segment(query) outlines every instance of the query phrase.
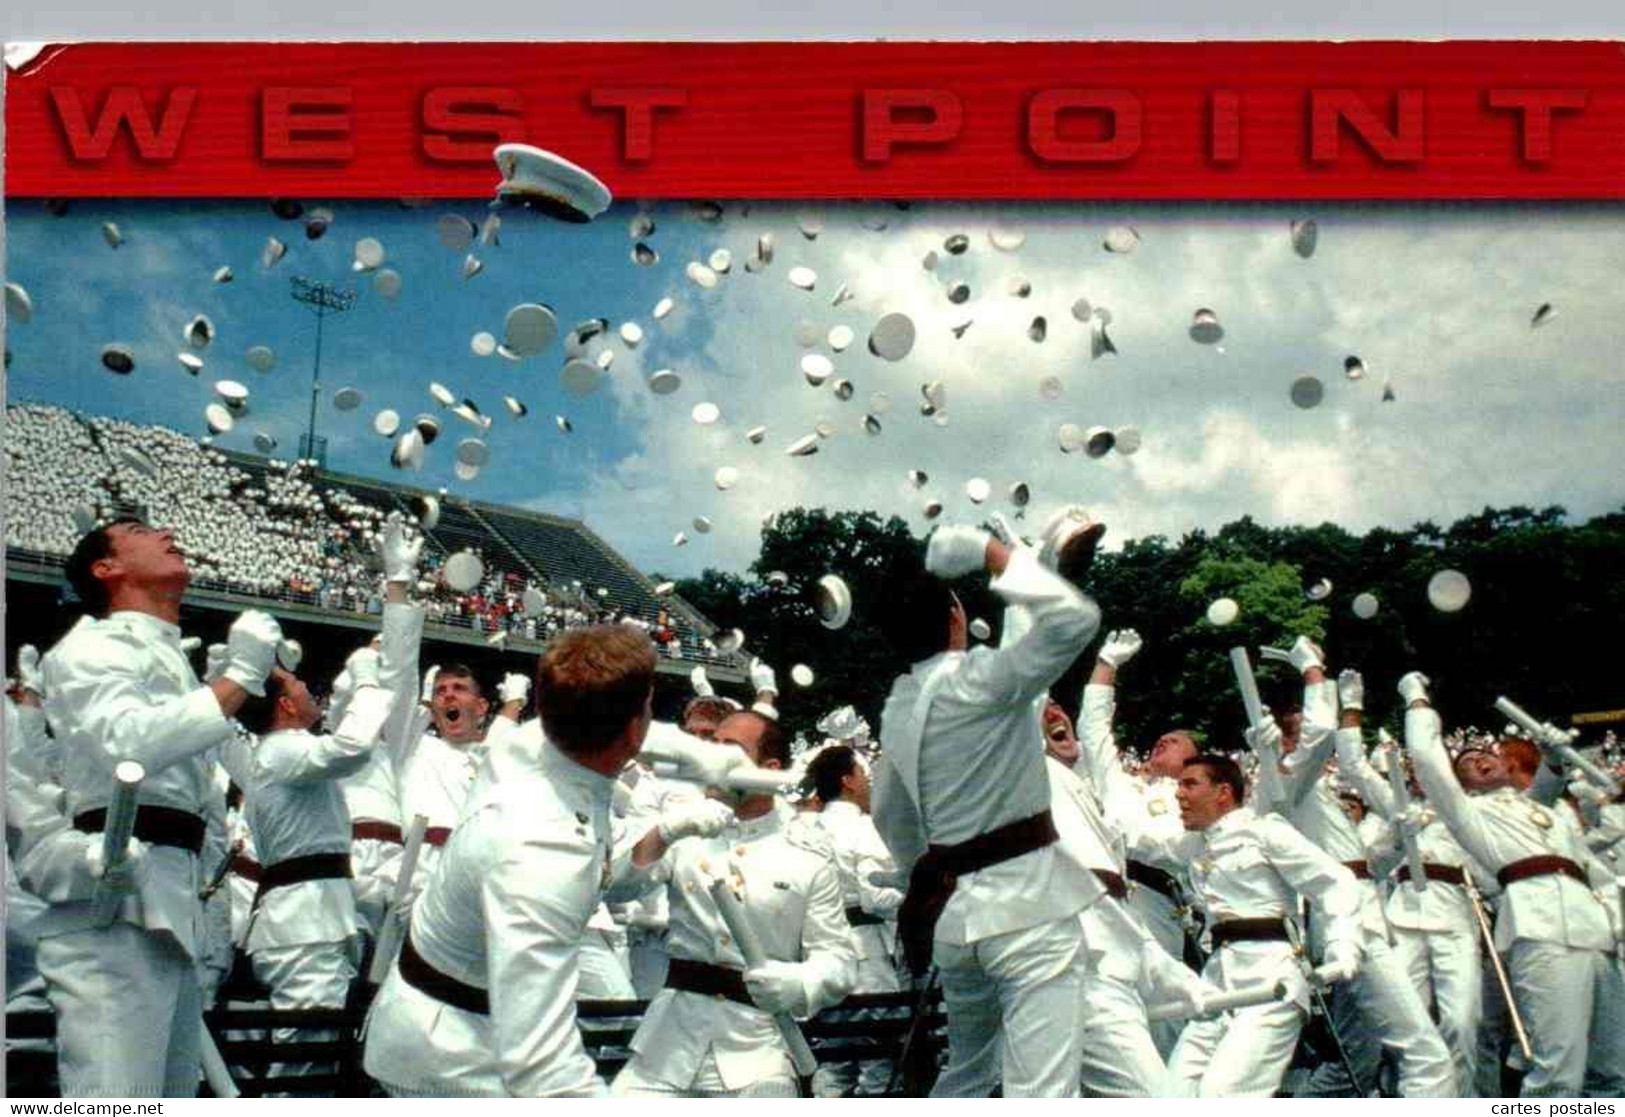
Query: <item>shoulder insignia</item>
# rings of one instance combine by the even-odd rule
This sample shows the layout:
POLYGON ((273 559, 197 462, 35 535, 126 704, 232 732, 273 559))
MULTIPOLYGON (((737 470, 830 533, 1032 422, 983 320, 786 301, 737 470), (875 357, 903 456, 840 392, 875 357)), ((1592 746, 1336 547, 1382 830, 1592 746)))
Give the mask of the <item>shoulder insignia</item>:
POLYGON ((1537 826, 1543 829, 1550 829, 1553 825, 1553 820, 1551 815, 1538 805, 1530 808, 1530 819, 1537 826))

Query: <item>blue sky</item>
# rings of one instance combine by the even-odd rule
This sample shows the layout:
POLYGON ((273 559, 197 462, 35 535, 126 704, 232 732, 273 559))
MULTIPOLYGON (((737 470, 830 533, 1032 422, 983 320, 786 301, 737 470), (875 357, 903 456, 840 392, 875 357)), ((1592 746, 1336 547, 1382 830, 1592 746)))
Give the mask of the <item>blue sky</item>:
POLYGON ((308 410, 314 319, 288 296, 292 275, 355 286, 358 302, 326 328, 319 427, 334 468, 582 518, 646 570, 742 569, 754 555, 762 516, 799 503, 903 514, 923 533, 925 500, 941 499, 950 518, 979 519, 1019 480, 1033 489, 1029 522, 1072 500, 1113 524, 1113 539, 1212 527, 1247 513, 1267 523, 1340 522, 1355 530, 1453 518, 1492 503, 1561 503, 1583 516, 1625 504, 1625 402, 1616 335, 1625 270, 1625 221, 1616 210, 1568 207, 1155 206, 755 205, 728 204, 722 223, 700 222, 684 203, 654 204, 656 268, 632 264, 625 202, 587 226, 567 226, 524 213, 505 214, 500 247, 476 248, 485 271, 464 281, 461 255, 438 242, 435 219, 451 211, 481 220, 484 203, 328 202, 337 219, 319 242, 260 203, 77 202, 59 219, 31 201, 8 207, 7 274, 31 293, 34 321, 10 327, 9 395, 206 434, 202 413, 219 378, 248 385, 251 411, 219 444, 246 451, 262 429, 293 454, 308 410), (614 364, 596 394, 575 399, 560 390, 561 343, 522 363, 474 356, 469 340, 525 300, 551 304, 565 328, 590 317, 639 322, 647 336, 636 350, 611 337, 614 364), (394 471, 370 420, 383 408, 437 414, 444 430, 419 474, 394 471), (477 433, 429 397, 437 380, 490 415, 492 464, 473 483, 452 472, 456 440, 477 433), (1055 432, 1066 424, 1140 427, 1145 443, 1135 456, 1061 454, 1055 432), (911 314, 921 333, 913 353, 894 365, 864 351, 869 327, 893 309, 911 314), (349 267, 357 238, 377 237, 405 285, 392 302, 349 267), (1078 297, 1111 309, 1117 355, 1091 360, 1088 329, 1070 314, 1078 297), (207 313, 218 330, 195 380, 176 361, 187 321, 207 313), (824 354, 857 389, 849 402, 805 383, 799 362, 809 351, 824 354), (687 280, 684 266, 724 246, 735 264, 712 291, 687 280), (848 324, 858 339, 844 353, 797 343, 800 322, 817 332, 848 324), (1214 308, 1227 333, 1220 346, 1198 345, 1186 333, 1197 307, 1214 308), (946 427, 919 416, 920 384, 933 379, 947 385, 946 427), (1292 406, 1287 388, 1305 373, 1325 381, 1326 402, 1310 412, 1292 406), (1287 225, 1306 216, 1321 224, 1314 258, 1293 255, 1287 225), (787 457, 785 447, 826 420, 836 431, 813 457, 787 457), (128 378, 101 369, 103 344, 132 345, 138 366, 128 378), (1140 231, 1140 247, 1125 256, 1102 251, 1105 230, 1122 222, 1140 231), (742 269, 761 232, 777 235, 775 262, 756 276, 742 269), (651 396, 643 379, 658 368, 677 369, 685 384, 672 396, 651 396), (997 249, 986 234, 994 225, 1027 233, 1019 251, 997 249), (287 242, 287 257, 267 271, 258 260, 268 235, 287 242), (262 375, 243 362, 253 345, 273 348, 277 365, 262 375), (358 411, 335 412, 331 393, 346 384, 364 394, 358 411), (689 419, 697 402, 717 402, 723 420, 705 428, 689 419), (963 488, 975 476, 989 481, 995 497, 978 509, 963 488), (796 218, 816 209, 825 228, 815 241, 801 235, 796 218), (796 264, 818 271, 812 293, 786 282, 796 264), (943 238, 962 231, 971 242, 964 256, 942 254, 943 238), (725 464, 741 471, 738 486, 719 492, 712 477, 725 464), (971 284, 971 300, 955 306, 943 294, 955 279, 971 284), (526 401, 530 415, 514 421, 500 403, 506 393, 526 401), (1344 357, 1362 356, 1366 379, 1345 380, 1344 357), (111 219, 126 242, 110 250, 99 232, 111 219), (1558 313, 1535 330, 1529 316, 1545 301, 1558 313), (677 308, 661 323, 650 311, 667 294, 677 308), (1042 344, 1026 336, 1037 315, 1049 325, 1042 344), (1059 399, 1040 396, 1045 377, 1061 380, 1059 399), (919 492, 905 478, 916 467, 932 478, 919 492), (883 424, 878 438, 861 427, 870 410, 883 424), (757 424, 769 427, 761 446, 743 438, 757 424), (219 266, 233 267, 234 283, 212 282, 219 266), (942 260, 933 273, 919 263, 934 248, 942 260), (1032 285, 1026 299, 1009 293, 1018 277, 1032 285), (830 305, 843 281, 854 298, 830 305))

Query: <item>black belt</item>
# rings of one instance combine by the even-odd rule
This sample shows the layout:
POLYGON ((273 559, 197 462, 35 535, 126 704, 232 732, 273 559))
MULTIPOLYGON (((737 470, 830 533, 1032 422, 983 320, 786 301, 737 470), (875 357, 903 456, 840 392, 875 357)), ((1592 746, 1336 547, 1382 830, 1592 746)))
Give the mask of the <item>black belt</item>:
POLYGON ((1369 881, 1373 879, 1369 862, 1364 860, 1340 862, 1343 866, 1351 871, 1357 879, 1369 881))
POLYGON ((750 1007, 756 1007, 749 994, 740 971, 723 966, 671 957, 664 987, 709 996, 719 996, 750 1007))
POLYGON ((874 915, 865 911, 859 906, 845 907, 845 915, 848 925, 852 927, 870 926, 883 924, 885 921, 882 917, 874 915))
POLYGON ((1096 868, 1091 870, 1112 898, 1120 901, 1126 899, 1128 892, 1126 883, 1123 877, 1114 871, 1096 868))
MULTIPOLYGON (((1466 884, 1466 873, 1461 867, 1425 862, 1422 867, 1426 880, 1461 886, 1466 884)), ((1400 866, 1396 875, 1398 880, 1402 882, 1409 881, 1412 876, 1409 864, 1400 866)))
POLYGON ((452 827, 428 827, 424 833, 424 842, 430 846, 443 847, 452 833, 452 827))
POLYGON ((259 883, 263 875, 263 866, 258 862, 246 857, 241 854, 236 854, 230 860, 229 865, 231 874, 238 876, 255 883, 259 883))
POLYGON ((396 824, 372 820, 359 820, 352 823, 351 830, 352 840, 376 840, 398 845, 404 845, 404 837, 400 827, 396 824))
POLYGON ((333 879, 349 879, 353 877, 350 855, 346 853, 320 853, 287 859, 261 868, 254 902, 256 906, 266 893, 278 888, 314 880, 333 879))
POLYGON ((417 952, 408 933, 403 941, 398 960, 399 973, 406 983, 444 1004, 477 1015, 490 1016, 489 995, 487 991, 460 981, 441 972, 425 961, 417 952))
POLYGON ((1503 866, 1496 874, 1498 882, 1504 888, 1517 881, 1548 875, 1562 875, 1570 877, 1589 888, 1589 880, 1583 869, 1576 863, 1564 857, 1551 855, 1542 855, 1523 859, 1503 866))
MULTIPOLYGON (((188 850, 195 855, 200 854, 204 843, 206 824, 201 817, 180 809, 144 804, 137 807, 133 837, 145 843, 188 850)), ((76 830, 87 833, 99 833, 105 828, 107 811, 104 807, 81 812, 73 818, 73 824, 76 830)))
POLYGON ((1285 920, 1275 917, 1225 920, 1213 925, 1210 932, 1212 945, 1215 950, 1229 943, 1256 941, 1273 941, 1290 942, 1285 920))
POLYGON ((1182 902, 1182 891, 1176 878, 1171 874, 1141 861, 1129 859, 1126 866, 1126 875, 1128 880, 1153 890, 1177 905, 1182 902))
POLYGON ((914 974, 923 974, 930 968, 935 926, 957 885, 958 878, 1051 845, 1059 839, 1049 809, 954 845, 931 845, 912 868, 907 893, 897 915, 907 963, 914 974))

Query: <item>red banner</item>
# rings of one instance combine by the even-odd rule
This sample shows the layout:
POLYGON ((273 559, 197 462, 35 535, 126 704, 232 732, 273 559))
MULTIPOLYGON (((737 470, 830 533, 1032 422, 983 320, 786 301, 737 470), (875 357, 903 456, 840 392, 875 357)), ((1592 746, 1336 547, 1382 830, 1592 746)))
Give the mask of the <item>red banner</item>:
POLYGON ((589 167, 621 197, 811 198, 1600 199, 1625 194, 1625 51, 1616 43, 982 43, 90 44, 48 48, 7 80, 6 193, 11 196, 489 196, 498 177, 490 152, 499 141, 531 142, 589 167))

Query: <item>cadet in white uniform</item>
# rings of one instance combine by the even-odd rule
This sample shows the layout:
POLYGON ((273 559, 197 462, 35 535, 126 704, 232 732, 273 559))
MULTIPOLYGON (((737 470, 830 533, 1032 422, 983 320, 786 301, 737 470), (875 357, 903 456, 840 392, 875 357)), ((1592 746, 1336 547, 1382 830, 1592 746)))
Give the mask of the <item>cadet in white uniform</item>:
MULTIPOLYGON (((1333 991, 1330 1007, 1347 1053, 1364 1091, 1375 1089, 1383 1046, 1396 1052, 1399 1062, 1399 1093, 1411 1097, 1457 1097, 1456 1075, 1452 1059, 1401 957, 1390 947, 1381 897, 1376 888, 1364 844, 1324 769, 1336 748, 1337 686, 1326 677, 1320 651, 1306 637, 1299 637, 1290 653, 1292 665, 1305 682, 1301 738, 1281 762, 1282 815, 1311 841, 1347 867, 1359 880, 1362 964, 1357 977, 1333 991)), ((1310 1095, 1337 1095, 1354 1088, 1340 1060, 1321 1064, 1311 1077, 1310 1095)), ((1319 928, 1313 925, 1312 947, 1320 944, 1319 928)))
POLYGON ((1506 786, 1470 798, 1454 777, 1442 742, 1439 719, 1427 700, 1427 678, 1414 671, 1400 680, 1400 694, 1407 704, 1405 742, 1418 778, 1432 804, 1465 850, 1496 876, 1503 889, 1495 927, 1496 947, 1503 952, 1515 999, 1526 1026, 1535 1057, 1522 1083, 1522 1097, 1617 1097, 1625 1093, 1625 994, 1615 953, 1618 945, 1599 888, 1613 889, 1613 878, 1593 858, 1567 812, 1548 808, 1506 786))
MULTIPOLYGON (((1189 963, 1195 953, 1183 865, 1168 855, 1184 835, 1176 798, 1177 783, 1184 762, 1200 751, 1189 731, 1173 729, 1159 736, 1148 759, 1135 773, 1125 769, 1112 729, 1115 707, 1116 672, 1143 646, 1138 632, 1128 629, 1107 634, 1083 695, 1080 712, 1081 752, 1073 767, 1089 779, 1099 796, 1107 825, 1121 833, 1127 844, 1128 902, 1166 953, 1189 963)), ((1180 1030, 1177 1021, 1163 1021, 1151 1025, 1153 1039, 1164 1058, 1171 1052, 1180 1030)))
MULTIPOLYGON (((295 674, 276 667, 267 681, 265 698, 246 703, 238 719, 260 737, 239 777, 245 790, 245 815, 262 866, 245 944, 257 978, 269 988, 272 1009, 343 1009, 361 957, 361 931, 351 879, 351 827, 343 793, 335 781, 362 768, 378 739, 391 708, 392 695, 380 686, 379 652, 364 647, 351 654, 346 665, 354 689, 341 722, 330 736, 310 732, 321 714, 304 683, 295 674)), ((337 1040, 337 1032, 306 1033, 298 1029, 276 1029, 274 1042, 337 1040)), ((310 1073, 317 1065, 274 1065, 270 1075, 310 1073)))
POLYGON ((1225 1013, 1218 1018, 1193 1021, 1185 1027, 1168 1064, 1172 1075, 1190 1095, 1206 1097, 1271 1097, 1279 1089, 1307 1015, 1309 993, 1290 924, 1301 896, 1313 903, 1326 928, 1326 964, 1351 977, 1359 965, 1361 896, 1353 875, 1281 818, 1257 815, 1245 805, 1245 785, 1239 767, 1226 757, 1205 754, 1186 764, 1178 791, 1182 820, 1194 836, 1185 840, 1193 889, 1205 911, 1212 951, 1203 976, 1226 991, 1284 982, 1293 995, 1284 1000, 1225 1013))
MULTIPOLYGON (((895 962, 896 911, 903 901, 903 892, 874 884, 871 875, 895 873, 894 864, 869 815, 871 786, 868 764, 857 750, 845 744, 823 748, 807 766, 807 778, 825 807, 813 817, 832 845, 839 874, 846 919, 852 930, 858 957, 854 994, 892 993, 902 988, 895 962)), ((892 1076, 891 1060, 868 1060, 858 1064, 824 1064, 815 1076, 814 1091, 817 1096, 876 1095, 883 1094, 892 1076)), ((887 1010, 869 1010, 859 1019, 876 1019, 887 1010)))
MULTIPOLYGON (((1483 968, 1479 929, 1466 889, 1470 877, 1480 889, 1495 886, 1482 880, 1483 870, 1465 853, 1433 808, 1424 804, 1419 789, 1415 794, 1411 819, 1400 818, 1391 784, 1367 761, 1357 717, 1363 709, 1363 683, 1355 672, 1343 671, 1338 684, 1345 724, 1335 734, 1339 777, 1355 787, 1373 814, 1393 824, 1384 830, 1391 848, 1382 851, 1383 859, 1396 866, 1394 884, 1384 908, 1409 980, 1436 1014, 1439 1032, 1456 1065, 1455 1086, 1462 1097, 1474 1094, 1477 1080, 1476 1043, 1482 1015, 1483 968), (1415 888, 1395 827, 1416 825, 1415 840, 1423 862, 1425 887, 1415 888)), ((1392 754, 1389 763, 1400 763, 1398 754, 1392 754)))
POLYGON ((409 935, 370 1012, 364 1068, 393 1094, 423 1096, 546 1096, 603 1094, 604 1086, 584 1049, 576 1020, 577 953, 587 923, 615 872, 610 806, 615 777, 641 746, 649 725, 656 652, 647 636, 625 625, 573 629, 553 638, 539 663, 537 695, 544 737, 528 770, 510 774, 483 789, 446 845, 444 861, 412 910, 409 935))
MULTIPOLYGON (((846 997, 856 977, 856 952, 844 913, 838 876, 831 849, 801 842, 786 827, 788 808, 781 808, 770 794, 740 796, 732 813, 714 800, 682 807, 637 843, 631 863, 667 889, 670 912, 666 987, 652 1001, 631 1043, 633 1056, 614 1081, 616 1095, 796 1097, 797 1075, 771 1013, 806 1018, 846 997), (747 970, 709 891, 713 878, 729 880, 769 961, 747 970)), ((746 710, 724 719, 705 751, 742 750, 756 768, 781 769, 789 762, 787 741, 775 721, 746 710)))
POLYGON ((944 579, 985 569, 994 575, 990 587, 1008 602, 1026 604, 1031 627, 1022 637, 997 650, 981 647, 969 651, 965 613, 943 583, 919 577, 893 594, 885 634, 915 666, 895 682, 882 714, 883 752, 875 787, 875 823, 901 870, 912 875, 898 930, 917 973, 933 958, 941 977, 948 1019, 950 1063, 932 1093, 967 1097, 984 1090, 991 1073, 1002 1079, 1004 1096, 1077 1096, 1081 1063, 1080 1036, 1067 1023, 1075 1018, 1082 984, 1078 914, 1101 895, 1101 885, 1087 870, 1060 855, 1041 749, 1038 700, 1076 657, 1099 626, 1095 605, 1026 549, 1016 550, 974 528, 942 527, 929 540, 926 569, 944 579))
POLYGON ((45 710, 61 754, 67 817, 98 848, 116 764, 133 759, 146 767, 134 837, 147 845, 145 870, 111 926, 97 927, 88 891, 55 903, 41 922, 38 961, 57 1020, 60 1082, 64 1096, 195 1096, 199 1068, 200 995, 196 969, 201 915, 198 855, 204 839, 204 798, 213 793, 212 769, 204 754, 231 738, 233 716, 249 694, 261 694, 282 634, 274 619, 257 611, 246 611, 230 628, 223 678, 207 686, 200 684, 180 644, 179 608, 191 574, 171 534, 126 519, 86 534, 67 563, 70 579, 89 613, 44 659, 45 710))

